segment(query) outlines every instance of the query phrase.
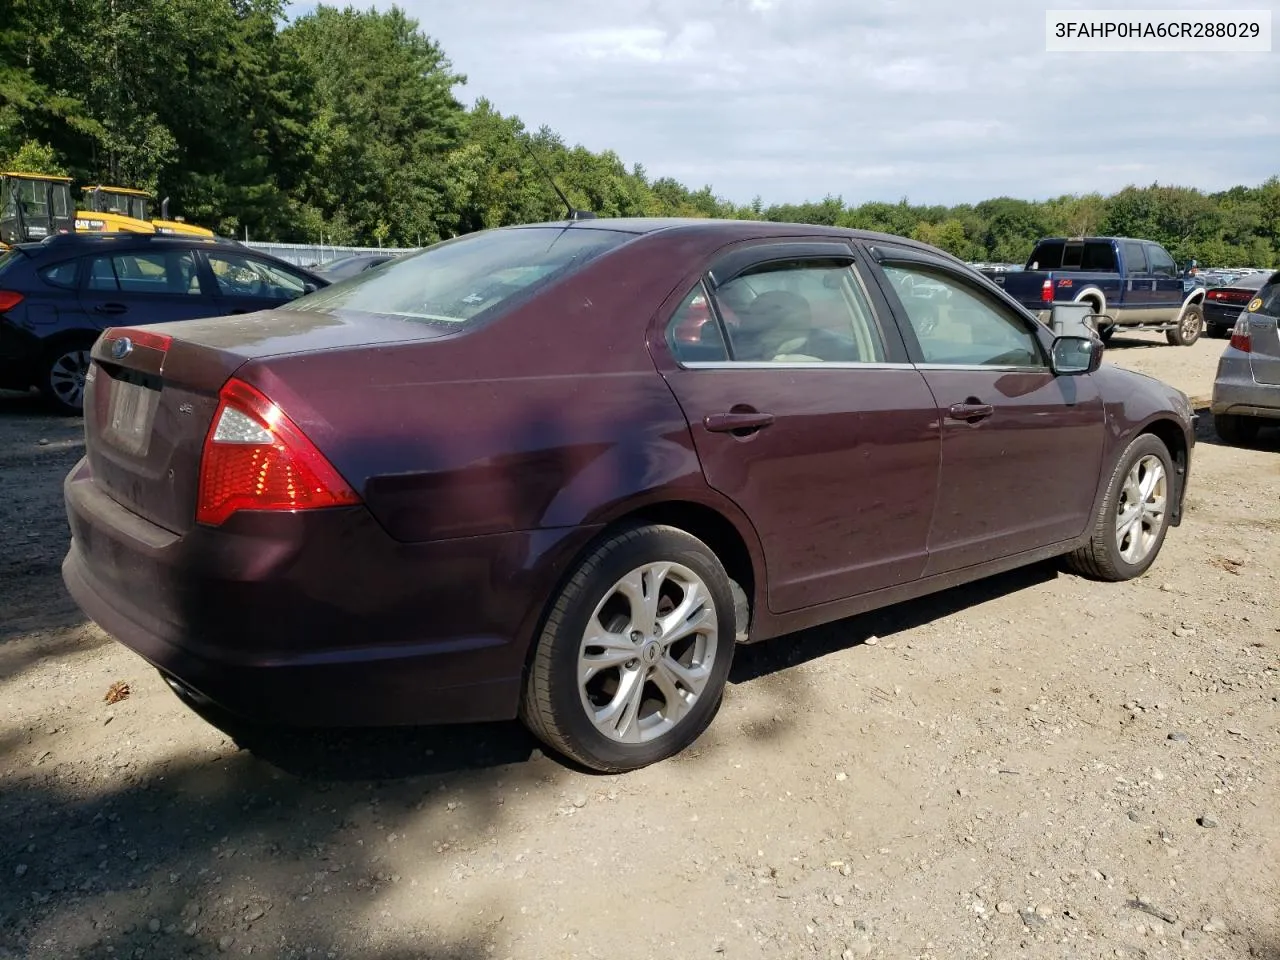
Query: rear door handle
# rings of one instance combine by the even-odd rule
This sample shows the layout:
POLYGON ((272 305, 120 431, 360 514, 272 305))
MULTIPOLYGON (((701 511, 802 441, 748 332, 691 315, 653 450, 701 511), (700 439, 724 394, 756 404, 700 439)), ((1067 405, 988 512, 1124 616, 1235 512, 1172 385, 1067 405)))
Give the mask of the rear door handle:
POLYGON ((97 312, 105 314, 124 314, 127 310, 127 306, 124 304, 113 302, 97 304, 93 309, 97 312))
POLYGON ((952 404, 948 412, 948 418, 955 420, 966 421, 972 423, 988 418, 994 413, 993 405, 974 402, 952 404))
POLYGON ((768 426, 774 422, 775 418, 773 414, 758 412, 732 412, 705 416, 703 423, 706 429, 711 432, 724 433, 750 433, 768 426))

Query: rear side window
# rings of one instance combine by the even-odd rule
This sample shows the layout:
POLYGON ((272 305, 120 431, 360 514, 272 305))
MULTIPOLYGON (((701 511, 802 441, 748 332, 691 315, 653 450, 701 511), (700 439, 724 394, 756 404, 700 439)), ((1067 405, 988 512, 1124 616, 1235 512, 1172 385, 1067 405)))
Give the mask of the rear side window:
POLYGON ((1033 270, 1053 270, 1062 268, 1065 244, 1061 239, 1056 241, 1044 241, 1038 244, 1026 264, 1026 269, 1033 270))
POLYGON ((88 289, 96 291, 110 291, 134 293, 201 295, 194 257, 191 251, 154 250, 95 257, 90 261, 88 289))
POLYGON ((1261 300, 1261 304, 1256 310, 1250 311, 1272 317, 1280 318, 1280 271, 1276 271, 1258 292, 1257 299, 1261 300))
POLYGON ((53 286, 66 289, 74 289, 76 284, 77 262, 73 260, 42 268, 39 272, 40 277, 47 283, 53 286))
POLYGON ((1113 244, 1106 241, 1089 241, 1084 244, 1081 266, 1081 270, 1085 272, 1117 272, 1117 266, 1113 244))
POLYGON ((675 358, 682 363, 728 361, 728 351, 718 322, 711 310, 709 299, 703 286, 700 282, 685 298, 668 323, 667 340, 675 358))
POLYGON ((291 309, 306 311, 347 310, 395 316, 414 321, 457 326, 483 320, 514 301, 569 275, 599 256, 634 238, 631 234, 596 228, 559 227, 505 228, 477 233, 446 241, 372 271, 367 271, 297 300, 291 309))

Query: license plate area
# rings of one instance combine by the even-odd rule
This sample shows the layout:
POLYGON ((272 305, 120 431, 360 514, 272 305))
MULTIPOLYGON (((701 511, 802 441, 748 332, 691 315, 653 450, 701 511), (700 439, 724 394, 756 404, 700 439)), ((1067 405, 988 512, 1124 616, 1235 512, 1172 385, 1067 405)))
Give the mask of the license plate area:
POLYGON ((110 378, 111 384, 105 420, 101 429, 101 438, 112 446, 132 456, 145 457, 149 447, 153 423, 161 394, 161 379, 157 376, 125 368, 112 371, 104 370, 110 378))

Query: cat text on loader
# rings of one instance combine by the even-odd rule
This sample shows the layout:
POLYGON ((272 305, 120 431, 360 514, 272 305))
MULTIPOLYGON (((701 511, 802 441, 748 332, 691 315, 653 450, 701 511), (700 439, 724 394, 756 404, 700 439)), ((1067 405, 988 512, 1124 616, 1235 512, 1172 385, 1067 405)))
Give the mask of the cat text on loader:
POLYGON ((14 244, 25 242, 37 242, 55 234, 75 232, 75 220, 69 178, 61 176, 18 172, 0 172, 0 251, 14 244))
POLYGON ((150 217, 154 196, 148 192, 125 187, 96 185, 83 188, 88 210, 77 211, 76 230, 95 232, 161 233, 213 237, 213 230, 187 223, 180 218, 170 219, 168 213, 168 198, 161 203, 161 216, 157 220, 150 217))

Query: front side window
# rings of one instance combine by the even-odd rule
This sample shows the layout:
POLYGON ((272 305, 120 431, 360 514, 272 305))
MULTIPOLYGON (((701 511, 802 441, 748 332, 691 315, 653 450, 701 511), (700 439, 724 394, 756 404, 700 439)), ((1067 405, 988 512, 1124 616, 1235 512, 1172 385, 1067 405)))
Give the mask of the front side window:
POLYGON ((411 321, 455 327, 484 320, 520 298, 567 277, 600 256, 634 238, 633 234, 599 228, 570 226, 497 229, 471 234, 436 244, 418 253, 394 260, 379 269, 364 272, 298 300, 291 309, 307 311, 354 311, 394 316, 411 321))
POLYGON ((1134 241, 1123 241, 1122 246, 1126 269, 1130 276, 1140 276, 1148 274, 1148 268, 1142 243, 1134 241))
POLYGON ((921 266, 885 266, 884 272, 897 293, 921 349, 924 363, 964 366, 1044 367, 1046 363, 1038 341, 1028 322, 944 272, 921 266))
POLYGON ((733 360, 746 362, 820 362, 865 363, 884 362, 886 355, 884 340, 869 303, 851 265, 846 260, 767 263, 729 281, 716 292, 716 300, 727 328, 733 360))
POLYGON ((301 276, 276 265, 246 255, 209 250, 206 255, 215 278, 219 292, 222 296, 259 298, 277 300, 292 300, 302 295, 306 288, 306 280, 301 276))
POLYGON ((139 294, 158 294, 199 296, 201 292, 194 256, 191 251, 173 250, 151 250, 91 258, 89 270, 88 289, 98 291, 114 291, 139 294))
POLYGON ((1173 259, 1162 247, 1150 245, 1146 247, 1152 274, 1157 277, 1172 278, 1177 277, 1177 268, 1173 259))

